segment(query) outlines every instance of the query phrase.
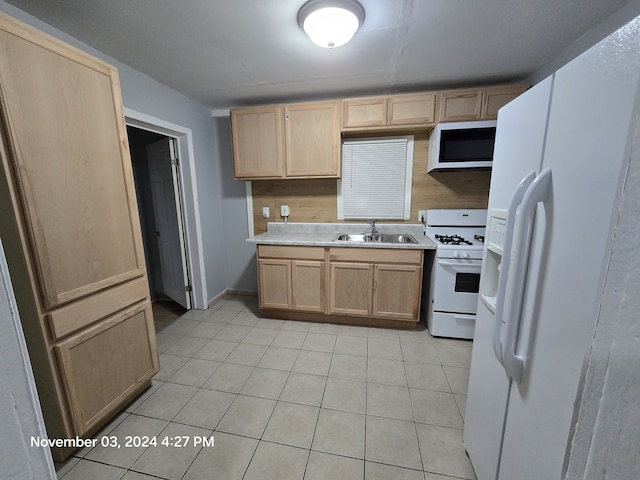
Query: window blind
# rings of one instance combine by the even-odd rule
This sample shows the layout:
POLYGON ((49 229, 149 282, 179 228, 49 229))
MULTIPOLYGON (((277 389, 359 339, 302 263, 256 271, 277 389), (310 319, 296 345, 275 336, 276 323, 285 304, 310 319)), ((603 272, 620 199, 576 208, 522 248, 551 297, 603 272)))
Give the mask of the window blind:
POLYGON ((413 136, 383 138, 347 140, 343 142, 342 157, 342 177, 338 183, 338 219, 410 219, 411 186, 413 155, 413 136))

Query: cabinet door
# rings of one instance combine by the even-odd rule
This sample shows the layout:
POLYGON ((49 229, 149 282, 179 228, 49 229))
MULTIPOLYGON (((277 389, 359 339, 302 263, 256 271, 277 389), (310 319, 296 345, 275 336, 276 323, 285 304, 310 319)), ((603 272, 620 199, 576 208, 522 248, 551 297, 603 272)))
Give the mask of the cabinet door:
POLYGON ((291 309, 292 305, 291 294, 291 261, 278 259, 258 259, 259 281, 259 296, 260 308, 281 309, 291 309))
POLYGON ((285 106, 286 130, 286 172, 288 177, 340 177, 340 150, 341 140, 339 114, 339 101, 329 101, 289 105, 285 106))
POLYGON ((387 125, 411 125, 430 124, 435 122, 435 93, 427 93, 425 94, 399 95, 388 98, 387 104, 388 108, 387 119, 387 125))
POLYGON ((10 151, 12 167, 4 166, 12 178, 21 203, 14 208, 22 210, 22 216, 44 309, 48 310, 107 288, 145 275, 145 263, 121 98, 116 69, 96 59, 21 24, 15 24, 3 16, 0 20, 0 41, 2 48, 0 59, 0 101, 3 117, 3 136, 10 151))
POLYGON ((387 115, 387 101, 386 97, 373 97, 369 98, 355 98, 342 100, 342 128, 366 127, 385 126, 387 115))
MULTIPOLYGON (((3 220, 10 217, 12 222, 0 222, 0 234, 16 253, 11 260, 21 276, 16 275, 19 307, 31 313, 22 319, 47 428, 52 437, 80 435, 104 422, 145 386, 159 369, 143 249, 117 70, 106 63, 0 13, 0 92, 1 178, 3 220), (136 312, 122 316, 133 305, 141 305, 136 312)), ((61 460, 69 449, 53 448, 55 458, 61 460)))
POLYGON ((61 374, 76 434, 83 435, 109 414, 114 412, 131 399, 142 384, 149 381, 158 369, 156 346, 148 340, 153 334, 154 325, 150 305, 147 303, 107 320, 84 332, 68 339, 55 348, 61 365, 61 374))
POLYGON ((421 278, 422 270, 420 266, 408 265, 375 265, 374 270, 373 316, 384 317, 399 320, 418 321, 419 305, 421 290, 421 278))
POLYGON ((363 316, 371 314, 373 282, 373 265, 366 263, 348 263, 336 262, 331 264, 330 279, 330 313, 336 314, 353 315, 363 316))
POLYGON ((284 109, 280 106, 266 106, 260 107, 233 109, 230 114, 231 120, 235 177, 239 179, 264 178, 280 178, 284 176, 285 151, 284 132, 284 109))
POLYGON ((292 301, 294 310, 324 313, 325 309, 324 261, 310 261, 292 260, 292 301))
POLYGON ((514 99, 526 90, 528 88, 523 85, 519 85, 515 86, 487 89, 482 92, 482 97, 481 120, 493 120, 497 119, 498 111, 499 109, 514 99))
POLYGON ((458 91, 442 92, 438 94, 438 109, 439 113, 438 118, 438 122, 445 122, 468 121, 478 120, 480 116, 482 96, 480 91, 476 90, 466 90, 464 91, 458 91))

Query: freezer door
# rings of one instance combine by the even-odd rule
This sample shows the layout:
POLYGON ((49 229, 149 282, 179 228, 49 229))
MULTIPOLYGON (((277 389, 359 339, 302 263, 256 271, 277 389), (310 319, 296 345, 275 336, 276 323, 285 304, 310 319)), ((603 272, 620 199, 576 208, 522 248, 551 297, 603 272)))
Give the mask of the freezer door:
POLYGON ((507 209, 513 192, 522 179, 531 171, 539 172, 541 167, 543 147, 547 124, 550 95, 553 79, 552 75, 536 85, 499 110, 490 190, 489 209, 507 209))
POLYGON ((478 303, 475 325, 474 339, 463 436, 463 440, 478 480, 495 480, 502 446, 502 433, 507 405, 510 382, 502 366, 495 357, 492 346, 495 317, 482 301, 478 303))
POLYGON ((628 137, 633 121, 640 76, 640 19, 636 19, 558 71, 555 76, 543 162, 553 173, 550 198, 536 216, 521 328, 516 352, 525 359, 522 382, 511 385, 499 474, 501 480, 561 479, 574 413, 574 407, 585 355, 590 347, 612 241, 612 225, 628 161, 628 137))
MULTIPOLYGON (((509 383, 504 369, 494 354, 493 341, 495 317, 483 302, 479 300, 478 305, 464 429, 464 442, 479 480, 496 480, 499 463, 505 414, 508 402, 509 383)), ((549 77, 501 109, 499 114, 489 203, 492 209, 506 210, 509 205, 513 192, 524 177, 532 171, 538 172, 540 166, 547 121, 550 95, 553 78, 549 77)), ((483 267, 483 275, 492 270, 483 267)), ((488 256, 485 251, 485 263, 488 256)), ((503 256, 510 253, 503 251, 503 256)))

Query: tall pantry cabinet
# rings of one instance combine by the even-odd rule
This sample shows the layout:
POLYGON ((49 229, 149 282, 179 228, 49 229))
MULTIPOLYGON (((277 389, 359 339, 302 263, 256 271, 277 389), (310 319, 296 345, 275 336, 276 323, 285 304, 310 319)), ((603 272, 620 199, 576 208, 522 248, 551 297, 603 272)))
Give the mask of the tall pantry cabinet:
MULTIPOLYGON (((133 181, 117 69, 5 15, 0 15, 0 233, 5 249, 49 438, 55 439, 91 435, 148 386, 158 369, 158 358, 133 181)), ((61 461, 73 452, 69 449, 53 449, 54 458, 61 461)))

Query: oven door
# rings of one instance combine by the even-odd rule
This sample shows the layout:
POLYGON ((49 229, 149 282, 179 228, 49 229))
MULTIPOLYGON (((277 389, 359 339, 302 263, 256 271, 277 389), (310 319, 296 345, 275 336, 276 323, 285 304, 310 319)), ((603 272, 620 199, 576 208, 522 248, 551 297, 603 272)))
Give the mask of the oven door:
POLYGON ((433 292, 433 311, 475 314, 477 305, 481 267, 482 260, 472 259, 462 259, 436 258, 433 292))

